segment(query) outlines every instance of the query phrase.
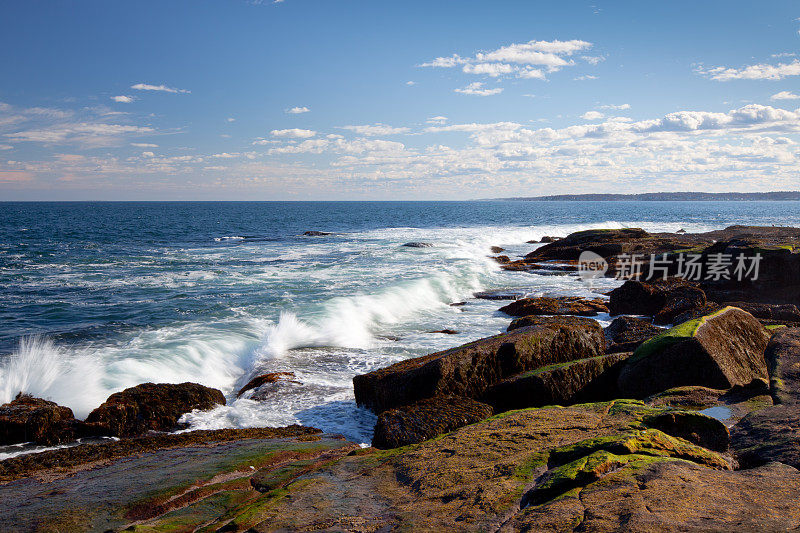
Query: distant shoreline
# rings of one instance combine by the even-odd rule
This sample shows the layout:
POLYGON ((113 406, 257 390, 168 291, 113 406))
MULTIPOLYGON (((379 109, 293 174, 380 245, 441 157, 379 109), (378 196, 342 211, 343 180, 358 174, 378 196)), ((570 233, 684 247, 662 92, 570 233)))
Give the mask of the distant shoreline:
POLYGON ((627 194, 589 194, 555 195, 528 197, 497 198, 493 200, 538 201, 760 201, 800 201, 800 191, 775 191, 777 192, 751 193, 740 193, 736 192, 726 193, 680 192, 670 192, 627 194))

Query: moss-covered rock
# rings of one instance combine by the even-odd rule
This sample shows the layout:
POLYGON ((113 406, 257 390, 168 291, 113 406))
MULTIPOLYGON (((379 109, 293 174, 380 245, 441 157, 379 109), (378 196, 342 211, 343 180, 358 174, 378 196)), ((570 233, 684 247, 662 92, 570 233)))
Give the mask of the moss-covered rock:
POLYGON ((770 380, 770 391, 775 403, 790 404, 800 403, 800 328, 776 328, 765 350, 765 358, 770 380))
POLYGON ((376 424, 372 443, 377 449, 395 448, 421 442, 491 416, 493 412, 492 406, 464 397, 444 396, 422 400, 413 404, 388 410, 381 413, 376 424))
POLYGON ((179 384, 155 383, 144 383, 113 394, 102 404, 88 415, 86 422, 106 429, 108 435, 126 437, 139 435, 151 430, 166 431, 175 430, 182 415, 195 409, 207 410, 219 405, 225 405, 226 401, 221 391, 198 384, 188 382, 179 384))
POLYGON ((701 308, 706 305, 706 297, 704 292, 694 284, 678 278, 672 278, 665 280, 658 280, 647 282, 636 280, 629 280, 609 293, 609 310, 612 315, 629 314, 653 316, 655 324, 670 324, 679 315, 693 309, 701 308))
POLYGON ((514 317, 519 317, 533 315, 561 315, 594 316, 608 311, 604 300, 597 298, 591 299, 576 297, 536 297, 534 298, 523 298, 515 301, 501 308, 500 311, 514 317))
POLYGON ((646 341, 662 332, 662 329, 654 325, 648 320, 642 318, 630 316, 621 316, 614 319, 608 327, 604 328, 604 333, 606 340, 606 352, 609 353, 633 351, 646 341))
POLYGON ((75 439, 77 422, 74 418, 73 413, 69 408, 60 406, 55 403, 23 394, 19 394, 12 402, 0 406, 0 445, 33 442, 40 444, 49 445, 64 443, 75 439))
POLYGON ((735 385, 745 385, 758 378, 767 378, 767 372, 763 354, 769 339, 769 332, 751 315, 734 307, 727 307, 715 313, 682 324, 664 332, 641 345, 627 361, 620 374, 619 385, 622 395, 641 398, 678 386, 697 385, 714 388, 727 389, 735 385))
POLYGON ((484 400, 490 404, 498 411, 548 405, 568 405, 580 402, 606 401, 619 396, 616 384, 621 366, 632 353, 616 353, 551 365, 513 376, 490 386, 484 396, 484 400))
POLYGON ((603 353, 604 339, 598 323, 564 321, 559 323, 543 324, 522 328, 433 354, 405 361, 353 378, 356 402, 377 412, 437 396, 454 395, 480 399, 487 388, 494 383, 517 373, 551 364, 600 355, 603 353))
POLYGON ((751 413, 746 416, 731 428, 731 447, 740 463, 745 467, 753 467, 775 461, 781 462, 800 469, 800 411, 797 404, 782 404, 767 407, 751 413))

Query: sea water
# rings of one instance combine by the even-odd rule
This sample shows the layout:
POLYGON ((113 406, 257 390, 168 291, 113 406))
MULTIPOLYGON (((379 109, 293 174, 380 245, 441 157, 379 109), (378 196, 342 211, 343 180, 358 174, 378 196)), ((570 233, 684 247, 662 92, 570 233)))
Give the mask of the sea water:
POLYGON ((483 201, 479 202, 319 202, 77 203, 0 203, 0 403, 9 402, 20 390, 68 406, 81 419, 116 391, 145 382, 196 382, 223 390, 229 404, 211 411, 188 413, 183 419, 196 429, 304 424, 344 435, 359 442, 370 442, 375 416, 354 404, 352 377, 409 358, 444 349, 504 331, 511 319, 497 311, 503 302, 473 299, 474 292, 510 288, 531 295, 596 295, 617 286, 611 278, 588 285, 575 277, 503 271, 491 257, 490 246, 502 246, 513 260, 540 246, 525 242, 591 228, 641 227, 650 231, 706 231, 734 224, 800 225, 800 202, 555 202, 483 201), (285 389, 264 402, 235 394, 253 375, 290 370, 303 385, 285 389), (325 236, 304 236, 308 230, 330 232, 325 236), (425 242, 431 247, 406 247, 407 242, 425 242), (444 329, 459 331, 455 336, 430 332, 444 329))

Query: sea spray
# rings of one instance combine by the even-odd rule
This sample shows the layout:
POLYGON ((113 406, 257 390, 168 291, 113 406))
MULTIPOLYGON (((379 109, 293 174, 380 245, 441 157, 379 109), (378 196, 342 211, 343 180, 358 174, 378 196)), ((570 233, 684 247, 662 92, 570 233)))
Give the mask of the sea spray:
POLYGON ((101 382, 104 369, 100 360, 87 351, 69 351, 55 345, 47 338, 34 336, 21 338, 18 350, 9 357, 0 362, 0 404, 10 401, 20 392, 51 400, 70 407, 77 417, 85 417, 89 411, 98 405, 98 399, 104 397, 105 391, 101 382))

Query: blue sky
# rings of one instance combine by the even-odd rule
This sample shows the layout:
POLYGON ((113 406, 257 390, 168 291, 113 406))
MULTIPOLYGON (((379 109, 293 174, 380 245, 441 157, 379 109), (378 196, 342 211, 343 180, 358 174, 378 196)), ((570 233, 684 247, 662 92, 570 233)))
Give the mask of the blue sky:
POLYGON ((749 191, 800 189, 800 5, 796 2, 544 2, 522 1, 394 2, 319 0, 250 1, 236 0, 148 2, 32 1, 0 4, 0 197, 7 199, 164 199, 297 200, 314 199, 461 199, 585 192, 640 192, 678 190, 749 191))

